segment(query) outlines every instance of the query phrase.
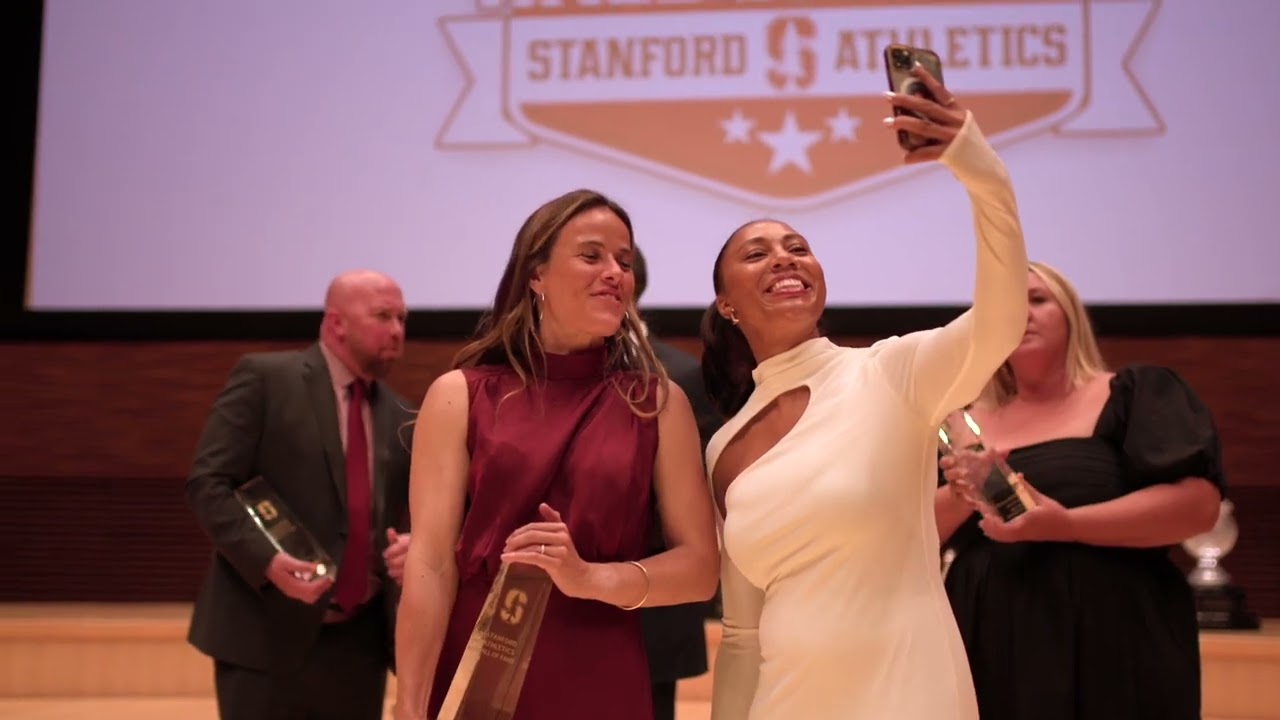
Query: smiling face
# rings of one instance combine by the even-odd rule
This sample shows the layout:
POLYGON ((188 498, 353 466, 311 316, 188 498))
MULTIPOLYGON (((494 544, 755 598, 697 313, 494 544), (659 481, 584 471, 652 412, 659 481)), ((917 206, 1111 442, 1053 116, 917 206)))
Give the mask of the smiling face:
POLYGON ((808 242, 790 226, 773 220, 763 220, 748 224, 733 234, 722 252, 717 269, 717 304, 722 316, 736 322, 761 360, 774 352, 757 347, 775 341, 789 347, 815 335, 825 305, 826 291, 823 269, 811 252, 808 242))
POLYGON ((631 270, 633 247, 631 234, 623 220, 609 208, 601 206, 584 211, 568 221, 554 240, 547 260, 535 269, 530 285, 542 314, 541 327, 543 345, 548 352, 561 353, 599 343, 618 332, 634 296, 634 277, 631 270))

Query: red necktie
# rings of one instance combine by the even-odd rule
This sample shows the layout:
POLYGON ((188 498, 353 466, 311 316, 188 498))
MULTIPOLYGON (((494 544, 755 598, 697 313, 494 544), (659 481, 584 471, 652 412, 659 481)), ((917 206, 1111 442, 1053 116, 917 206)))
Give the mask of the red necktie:
POLYGON ((369 474, 369 451, 362 410, 364 406, 366 390, 363 380, 356 380, 350 386, 350 399, 348 405, 346 459, 346 474, 347 540, 333 598, 344 611, 350 612, 364 600, 368 589, 369 567, 371 551, 371 484, 369 474))

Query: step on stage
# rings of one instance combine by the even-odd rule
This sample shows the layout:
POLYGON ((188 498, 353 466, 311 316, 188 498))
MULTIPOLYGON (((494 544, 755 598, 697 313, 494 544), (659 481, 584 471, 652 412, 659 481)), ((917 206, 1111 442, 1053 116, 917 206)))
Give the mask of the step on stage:
MULTIPOLYGON (((185 604, 0 604, 0 720, 173 720, 216 720, 210 662, 184 642, 190 606, 185 604)), ((1280 720, 1280 619, 1265 620, 1262 630, 1249 632, 1206 631, 1201 634, 1201 645, 1205 720, 1280 720)), ((710 674, 680 683, 677 720, 708 720, 711 694, 710 674)), ((720 636, 718 623, 707 624, 709 650, 714 655, 720 636)))

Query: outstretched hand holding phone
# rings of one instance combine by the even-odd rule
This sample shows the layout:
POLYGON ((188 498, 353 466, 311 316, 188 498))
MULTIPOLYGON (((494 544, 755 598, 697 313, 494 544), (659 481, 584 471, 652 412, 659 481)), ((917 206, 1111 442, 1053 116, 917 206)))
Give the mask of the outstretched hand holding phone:
POLYGON ((904 162, 914 163, 938 160, 964 124, 967 112, 944 86, 941 79, 941 62, 933 51, 899 45, 891 45, 883 52, 890 88, 886 95, 893 108, 893 116, 885 119, 885 125, 897 131, 899 145, 907 151, 904 162))

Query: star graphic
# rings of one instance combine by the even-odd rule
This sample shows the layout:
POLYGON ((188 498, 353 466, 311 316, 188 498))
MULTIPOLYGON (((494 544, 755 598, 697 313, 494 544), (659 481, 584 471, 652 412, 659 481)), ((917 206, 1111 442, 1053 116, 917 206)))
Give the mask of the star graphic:
POLYGON ((757 135, 761 141, 772 149, 773 154, 769 168, 769 174, 775 174, 791 164, 806 174, 812 174, 812 169, 808 152, 813 145, 820 141, 823 135, 823 131, 807 131, 800 128, 793 111, 787 111, 779 130, 771 132, 758 131, 757 135))
POLYGON ((747 143, 751 141, 750 133, 756 122, 745 117, 740 109, 735 109, 732 117, 721 121, 720 124, 725 133, 723 143, 747 143))
POLYGON ((835 115, 828 118, 825 121, 829 129, 829 141, 834 142, 842 140, 849 142, 856 142, 858 138, 856 133, 862 123, 861 118, 850 116, 845 108, 841 107, 835 115))

